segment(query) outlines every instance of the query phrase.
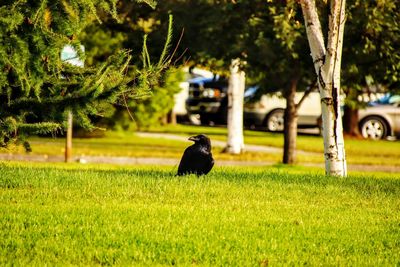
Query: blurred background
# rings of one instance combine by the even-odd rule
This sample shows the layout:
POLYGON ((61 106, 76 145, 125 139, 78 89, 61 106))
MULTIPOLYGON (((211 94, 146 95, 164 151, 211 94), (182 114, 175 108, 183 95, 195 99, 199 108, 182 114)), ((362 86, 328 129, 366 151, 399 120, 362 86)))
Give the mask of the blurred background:
MULTIPOLYGON (((65 68, 54 77, 62 77, 55 88, 50 80, 29 91, 27 95, 44 99, 42 92, 54 93, 60 91, 62 96, 77 94, 96 83, 107 77, 103 91, 84 95, 88 98, 116 88, 124 88, 118 101, 87 101, 77 109, 72 106, 79 103, 73 97, 64 103, 68 108, 59 109, 54 98, 46 104, 14 101, 16 111, 28 106, 36 111, 20 114, 27 123, 43 122, 51 114, 51 119, 67 122, 67 110, 73 110, 73 135, 75 139, 75 160, 85 161, 84 157, 90 155, 161 157, 165 155, 178 158, 182 148, 189 144, 184 140, 189 134, 206 133, 212 137, 216 146, 217 159, 269 162, 279 162, 284 135, 285 109, 293 95, 297 110, 295 115, 300 135, 298 141, 298 162, 321 163, 323 147, 321 136, 321 101, 316 85, 315 74, 300 5, 295 1, 222 1, 164 0, 157 3, 150 1, 96 1, 96 12, 84 6, 84 2, 57 1, 47 5, 27 1, 25 5, 8 1, 0 4, 3 19, 2 36, 12 36, 8 33, 15 31, 16 36, 28 35, 27 39, 39 53, 41 72, 34 75, 22 70, 3 74, 2 100, 21 98, 22 94, 11 94, 4 88, 18 88, 12 83, 25 72, 29 75, 26 89, 54 67, 52 62, 59 62, 60 50, 70 44, 72 53, 61 60, 81 67, 81 71, 75 69, 72 76, 65 68), (246 149, 240 156, 225 155, 221 152, 226 136, 230 66, 233 59, 240 59, 240 67, 247 77, 244 93, 243 118, 246 149), (51 44, 58 49, 54 56, 45 40, 60 33, 65 34, 51 44), (13 17, 7 13, 7 6, 19 14, 13 17), (100 75, 109 68, 113 70, 113 74, 100 75), (69 88, 73 76, 78 80, 69 88), (126 66, 122 69, 112 67, 119 64, 126 66), (91 81, 85 70, 91 70, 91 81), (12 25, 24 25, 19 28, 12 25)), ((389 165, 398 168, 398 139, 400 132, 399 59, 399 7, 395 1, 353 1, 347 1, 341 79, 341 111, 349 161, 354 164, 389 165), (372 158, 370 149, 376 149, 376 156, 372 158)), ((62 154, 65 150, 63 142, 67 127, 65 123, 54 131, 38 131, 27 139, 32 146, 32 153, 48 156, 62 154)), ((6 62, 11 49, 22 51, 17 44, 4 37, 1 52, 3 56, 2 66, 8 71, 14 65, 6 62)), ((329 6, 322 0, 317 4, 323 33, 328 31, 327 13, 329 6)), ((11 149, 2 150, 4 157, 24 153, 17 147, 11 149)), ((14 61, 32 59, 32 56, 11 57, 14 61)), ((3 139, 5 145, 14 135, 9 133, 3 139)), ((23 66, 34 65, 33 60, 23 66)))

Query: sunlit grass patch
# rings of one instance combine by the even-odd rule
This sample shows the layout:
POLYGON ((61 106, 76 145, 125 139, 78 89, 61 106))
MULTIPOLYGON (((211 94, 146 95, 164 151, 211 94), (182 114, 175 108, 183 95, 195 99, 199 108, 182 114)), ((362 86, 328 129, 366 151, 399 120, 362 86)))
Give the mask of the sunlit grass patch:
POLYGON ((265 264, 358 265, 396 265, 400 260, 399 231, 400 211, 400 179, 394 175, 382 174, 355 174, 347 178, 325 177, 320 171, 310 168, 277 166, 250 168, 237 168, 217 167, 208 176, 200 177, 192 176, 176 177, 172 167, 130 167, 103 165, 86 165, 2 163, 0 169, 0 264, 35 265, 88 265, 107 264, 130 265, 193 265, 219 265, 240 266, 265 264))
MULTIPOLYGON (((107 132, 104 138, 73 138, 73 155, 78 156, 106 156, 139 157, 180 158, 185 148, 192 143, 185 138, 192 135, 203 133, 208 135, 212 141, 226 141, 226 128, 182 125, 162 127, 149 130, 159 133, 173 134, 182 136, 184 140, 172 140, 167 137, 163 138, 144 137, 131 132, 107 132)), ((345 147, 348 164, 394 166, 400 168, 400 141, 380 141, 353 139, 345 139, 345 147)), ((299 164, 310 163, 324 163, 322 136, 315 136, 299 135, 297 139, 297 149, 310 153, 306 154, 299 152, 296 159, 299 164)), ((271 153, 251 151, 247 151, 239 155, 233 155, 222 153, 222 147, 213 146, 213 154, 216 160, 231 160, 235 161, 277 163, 282 161, 283 152, 271 153)), ((62 156, 64 152, 64 138, 31 138, 32 154, 45 155, 57 155, 62 156)), ((245 145, 261 145, 282 148, 283 144, 283 135, 279 133, 270 133, 258 131, 251 131, 245 130, 245 145)), ((21 154, 25 153, 22 148, 10 152, 21 154)), ((9 153, 9 151, 0 148, 0 153, 9 153)))

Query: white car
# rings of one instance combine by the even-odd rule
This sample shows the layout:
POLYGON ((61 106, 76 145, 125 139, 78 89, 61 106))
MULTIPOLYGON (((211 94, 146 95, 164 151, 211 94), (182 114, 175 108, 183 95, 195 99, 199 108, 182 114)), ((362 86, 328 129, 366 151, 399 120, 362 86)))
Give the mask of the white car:
MULTIPOLYGON (((245 125, 265 128, 269 131, 275 132, 278 131, 283 131, 284 127, 284 111, 286 107, 286 101, 280 93, 262 95, 260 99, 256 101, 252 101, 252 97, 257 92, 257 87, 251 87, 245 91, 244 120, 245 125)), ((319 127, 321 118, 321 105, 319 92, 311 92, 304 101, 300 107, 298 113, 298 128, 304 128, 319 127)), ((298 102, 305 92, 298 92, 295 97, 295 101, 298 102)))
POLYGON ((387 94, 376 101, 371 101, 365 109, 360 109, 358 114, 359 118, 359 127, 361 134, 364 138, 377 139, 384 139, 390 136, 400 136, 400 95, 395 95, 387 94))

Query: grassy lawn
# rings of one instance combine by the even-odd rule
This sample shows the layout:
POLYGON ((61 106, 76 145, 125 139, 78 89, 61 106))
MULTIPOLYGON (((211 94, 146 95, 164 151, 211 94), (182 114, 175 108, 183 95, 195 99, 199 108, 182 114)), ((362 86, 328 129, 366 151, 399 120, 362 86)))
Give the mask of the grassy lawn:
MULTIPOLYGON (((162 138, 140 137, 133 133, 125 132, 107 132, 106 137, 102 138, 74 138, 74 155, 81 156, 87 155, 145 157, 161 157, 180 158, 184 149, 192 142, 186 141, 169 140, 162 138)), ((385 165, 398 166, 400 170, 400 141, 374 141, 368 140, 346 139, 345 144, 348 164, 385 165)), ((225 141, 227 133, 225 128, 217 127, 209 127, 179 125, 175 126, 159 127, 155 129, 150 129, 151 132, 166 133, 175 134, 187 137, 191 135, 202 133, 209 135, 212 140, 216 140, 225 141)), ((310 155, 306 155, 298 154, 298 163, 323 163, 323 141, 321 137, 315 136, 299 135, 297 141, 298 145, 298 149, 310 152, 315 152, 318 154, 310 155)), ((282 153, 246 152, 241 155, 231 155, 223 153, 220 147, 214 147, 213 153, 216 160, 234 160, 264 162, 280 162, 282 159, 282 153)), ((63 155, 64 147, 64 138, 31 138, 33 154, 63 155)), ((283 135, 280 133, 270 133, 258 131, 245 131, 245 143, 249 144, 264 145, 282 148, 283 144, 283 135)), ((15 153, 23 153, 22 149, 18 149, 15 153)), ((0 149, 0 153, 6 151, 0 149)))
MULTIPOLYGON (((225 127, 194 126, 177 124, 178 125, 171 125, 148 129, 151 132, 178 134, 186 136, 203 133, 213 137, 216 140, 226 140, 227 132, 225 127)), ((252 144, 265 145, 277 147, 283 147, 283 137, 282 133, 275 133, 260 131, 246 130, 244 131, 245 139, 245 143, 252 144)), ((298 134, 298 149, 308 151, 319 152, 323 152, 323 146, 322 137, 318 136, 298 134), (317 140, 321 140, 321 142, 314 142, 317 140)), ((355 144, 375 144, 378 146, 384 146, 385 150, 396 147, 400 149, 400 145, 398 141, 375 140, 357 139, 346 139, 346 141, 355 144)), ((361 146, 358 151, 367 151, 366 146, 361 146)))
MULTIPOLYGON (((354 164, 383 165, 396 165, 400 167, 400 141, 375 140, 355 139, 347 138, 345 141, 345 146, 348 162, 354 164)), ((168 133, 189 135, 201 133, 206 133, 214 140, 226 140, 227 133, 226 128, 215 127, 177 125, 162 128, 150 129, 150 131, 168 133)), ((245 144, 249 144, 264 145, 282 148, 284 142, 282 133, 272 133, 268 132, 245 130, 245 144)), ((303 135, 299 134, 297 140, 297 149, 306 151, 323 153, 323 140, 321 136, 317 136, 303 135)), ((323 156, 321 153, 321 157, 314 158, 309 156, 305 157, 299 156, 299 162, 316 162, 318 161, 323 162, 323 156)))
POLYGON ((181 178, 173 176, 171 168, 99 166, 0 163, 0 265, 144 265, 148 266, 163 265, 264 266, 269 265, 335 265, 368 266, 398 265, 400 261, 400 178, 390 174, 354 175, 344 179, 323 176, 319 171, 300 167, 290 168, 279 166, 267 168, 217 168, 205 177, 186 176, 181 178))

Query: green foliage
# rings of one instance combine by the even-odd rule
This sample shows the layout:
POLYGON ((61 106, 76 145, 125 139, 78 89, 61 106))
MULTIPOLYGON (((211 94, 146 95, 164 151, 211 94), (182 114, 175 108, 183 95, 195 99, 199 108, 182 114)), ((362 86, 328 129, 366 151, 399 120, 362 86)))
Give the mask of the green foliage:
POLYGON ((184 27, 185 31, 178 53, 179 54, 188 49, 187 56, 190 63, 202 65, 220 73, 226 74, 232 58, 241 58, 246 64, 242 66, 246 72, 246 77, 250 82, 261 84, 264 91, 286 90, 291 79, 295 74, 301 77, 299 86, 301 90, 311 83, 313 74, 308 52, 304 53, 308 47, 304 26, 302 20, 300 7, 296 1, 264 1, 260 0, 254 1, 183 1, 164 1, 160 2, 157 9, 150 16, 158 18, 165 12, 169 11, 173 13, 175 21, 174 26, 179 29, 184 27))
POLYGON ((112 55, 117 51, 123 49, 122 43, 127 39, 127 35, 120 32, 115 32, 105 27, 102 27, 105 23, 100 24, 94 23, 85 28, 79 36, 79 38, 85 46, 85 65, 91 66, 95 66, 100 65, 108 57, 112 55))
POLYGON ((0 265, 8 265, 169 265, 255 266, 262 265, 309 265, 394 266, 400 261, 399 230, 400 180, 389 174, 377 176, 351 176, 342 180, 305 169, 275 167, 252 169, 216 168, 207 177, 199 178, 192 176, 180 178, 174 177, 169 168, 74 166, 0 164, 0 171, 0 265))
MULTIPOLYGON (((110 118, 106 118, 99 123, 104 124, 115 129, 121 128, 126 129, 132 128, 133 123, 137 128, 141 128, 159 124, 161 119, 171 110, 174 102, 173 95, 180 91, 179 82, 183 77, 178 70, 169 71, 165 72, 172 61, 172 55, 168 54, 171 47, 173 34, 173 18, 170 14, 167 23, 167 28, 163 32, 167 33, 166 37, 158 32, 152 32, 151 27, 144 26, 144 18, 136 18, 139 8, 139 6, 129 2, 121 3, 121 9, 130 11, 122 16, 122 24, 115 24, 114 21, 107 20, 101 25, 97 24, 87 28, 81 35, 81 37, 87 48, 87 54, 89 61, 95 63, 109 56, 113 50, 124 49, 136 50, 141 49, 141 62, 137 62, 129 67, 127 75, 134 78, 134 83, 136 87, 136 94, 132 97, 127 96, 121 98, 116 106, 112 109, 114 114, 110 118), (143 33, 145 33, 141 47, 137 46, 137 38, 143 33), (151 44, 149 49, 147 44, 150 39, 151 44), (127 105, 130 109, 125 109, 127 105), (156 38, 153 37, 158 34, 156 38)), ((149 20, 149 24, 158 24, 149 20)), ((160 19, 164 20, 165 15, 160 19)))
MULTIPOLYGON (((172 27, 173 23, 173 19, 172 15, 169 15, 168 28, 168 32, 166 40, 161 54, 157 66, 158 67, 160 68, 166 65, 169 59, 169 57, 167 57, 167 53, 169 50, 171 43, 173 29, 172 27)), ((147 56, 149 62, 149 57, 147 54, 147 56)), ((147 49, 146 50, 147 52, 147 49)))
MULTIPOLYGON (((247 62, 247 75, 253 80, 262 82, 266 90, 284 90, 296 70, 301 78, 299 86, 299 91, 311 84, 314 79, 313 65, 309 53, 309 49, 301 10, 298 1, 264 1, 260 0, 226 1, 210 1, 166 0, 160 2, 158 8, 150 15, 159 18, 164 12, 171 11, 174 15, 176 29, 185 28, 185 32, 180 49, 189 49, 187 54, 191 62, 217 69, 227 69, 232 58, 240 57, 247 62)), ((399 70, 400 64, 399 33, 400 10, 396 0, 363 1, 359 0, 349 0, 346 4, 346 15, 343 54, 342 61, 342 87, 347 91, 356 89, 353 95, 357 96, 362 88, 368 87, 367 78, 372 77, 374 86, 380 84, 386 86, 391 90, 399 89, 399 70)), ((327 1, 316 1, 324 33, 327 32, 327 15, 328 9, 327 1)))
POLYGON ((183 79, 183 72, 178 69, 170 68, 164 75, 163 82, 159 85, 153 88, 152 92, 150 96, 135 100, 130 102, 129 107, 133 114, 135 124, 137 128, 142 129, 147 128, 151 126, 156 126, 163 122, 162 121, 172 109, 174 105, 174 95, 182 89, 179 86, 183 79))
POLYGON ((357 95, 361 92, 381 85, 392 91, 398 91, 400 76, 400 49, 399 45, 400 35, 399 27, 400 15, 400 9, 397 0, 381 1, 362 1, 355 0, 347 2, 347 18, 345 27, 342 65, 343 87, 348 96, 347 101, 349 106, 358 106, 357 95))
POLYGON ((107 14, 117 20, 117 0, 85 0, 31 1, 25 0, 17 1, 5 0, 0 5, 0 70, 0 100, 2 104, 0 111, 0 145, 6 146, 11 142, 24 142, 24 135, 35 133, 43 133, 54 132, 60 129, 64 120, 67 111, 72 111, 77 121, 81 126, 92 129, 91 117, 104 114, 104 102, 111 103, 118 102, 122 95, 126 98, 133 98, 140 94, 141 87, 150 90, 156 83, 162 72, 161 68, 154 68, 137 72, 128 79, 126 75, 131 58, 128 52, 119 49, 103 58, 101 63, 82 68, 74 66, 61 60, 60 53, 64 46, 68 44, 73 46, 82 60, 84 56, 80 48, 81 44, 78 38, 84 28, 90 24, 101 21, 99 14, 107 14))
POLYGON ((154 9, 157 5, 157 1, 153 0, 138 0, 135 2, 142 3, 142 2, 145 3, 154 9))
POLYGON ((171 58, 167 54, 168 49, 171 45, 173 31, 172 33, 172 27, 173 19, 172 15, 169 15, 167 37, 164 43, 164 46, 160 56, 159 57, 158 63, 152 63, 150 55, 148 51, 147 44, 147 35, 144 36, 142 50, 142 58, 143 70, 139 70, 139 82, 138 84, 144 92, 148 91, 155 86, 156 86, 162 73, 162 71, 167 69, 171 62, 171 58))
POLYGON ((280 43, 280 47, 286 52, 285 55, 288 55, 295 59, 299 57, 299 51, 297 51, 295 46, 301 42, 301 38, 304 38, 304 28, 303 23, 296 18, 298 10, 296 2, 292 1, 287 1, 285 5, 281 6, 276 4, 274 5, 269 5, 269 13, 273 20, 273 30, 275 33, 275 37, 280 43))
POLYGON ((268 92, 278 90, 282 91, 284 96, 290 89, 292 80, 298 80, 296 91, 305 91, 311 84, 314 76, 312 63, 309 59, 309 53, 304 52, 309 50, 301 10, 297 1, 286 1, 285 3, 277 2, 272 2, 268 3, 268 13, 261 18, 264 20, 264 35, 258 39, 258 49, 263 49, 267 48, 270 52, 264 60, 265 62, 256 62, 260 59, 253 55, 258 68, 267 68, 266 73, 262 75, 265 88, 264 91, 268 92))

